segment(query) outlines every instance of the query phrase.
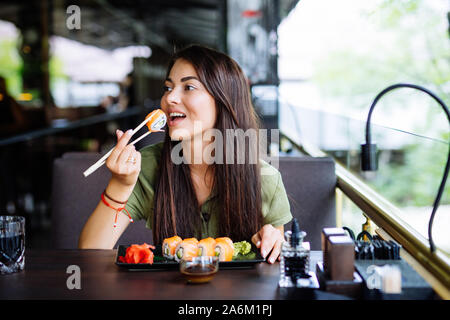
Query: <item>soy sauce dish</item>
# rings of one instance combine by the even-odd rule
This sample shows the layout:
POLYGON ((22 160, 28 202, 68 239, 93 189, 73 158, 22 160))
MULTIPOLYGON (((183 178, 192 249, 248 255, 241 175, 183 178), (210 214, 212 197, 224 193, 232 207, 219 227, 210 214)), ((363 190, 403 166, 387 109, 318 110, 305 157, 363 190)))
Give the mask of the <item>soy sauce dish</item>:
POLYGON ((219 264, 219 258, 214 256, 199 256, 180 261, 180 271, 186 279, 188 283, 206 283, 212 280, 212 279, 218 270, 219 264))

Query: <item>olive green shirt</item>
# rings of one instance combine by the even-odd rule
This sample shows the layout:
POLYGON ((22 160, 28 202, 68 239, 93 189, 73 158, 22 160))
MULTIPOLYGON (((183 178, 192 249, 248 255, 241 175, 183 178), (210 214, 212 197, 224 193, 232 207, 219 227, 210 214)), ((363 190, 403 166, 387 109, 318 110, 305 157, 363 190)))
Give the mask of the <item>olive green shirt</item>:
MULTIPOLYGON (((160 160, 163 143, 159 143, 145 147, 141 151, 141 169, 138 180, 132 193, 127 202, 126 207, 134 221, 145 219, 147 228, 152 229, 153 225, 154 199, 154 187, 160 160)), ((276 227, 286 224, 292 219, 289 203, 280 172, 262 159, 261 162, 261 171, 265 173, 261 175, 262 201, 263 224, 271 224, 276 227)), ((207 213, 211 216, 208 221, 202 220, 202 238, 211 237, 216 238, 218 235, 218 213, 217 206, 213 205, 216 198, 211 193, 201 207, 200 213, 207 213)))

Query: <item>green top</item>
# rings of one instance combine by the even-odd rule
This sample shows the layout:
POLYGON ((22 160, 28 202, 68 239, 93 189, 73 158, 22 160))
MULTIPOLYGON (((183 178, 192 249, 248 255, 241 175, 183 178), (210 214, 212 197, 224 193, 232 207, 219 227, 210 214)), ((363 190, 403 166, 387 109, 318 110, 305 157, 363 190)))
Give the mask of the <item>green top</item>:
MULTIPOLYGON (((141 171, 134 189, 126 205, 126 207, 134 221, 145 219, 147 228, 152 229, 153 224, 154 192, 154 188, 157 170, 160 160, 163 143, 159 143, 145 147, 141 151, 141 171)), ((261 169, 265 173, 261 176, 263 224, 271 224, 276 227, 288 223, 292 218, 289 203, 280 172, 262 159, 261 162, 261 169)), ((211 194, 202 205, 200 213, 210 213, 210 218, 207 224, 203 219, 202 232, 202 238, 211 237, 216 238, 218 235, 218 209, 214 210, 214 203, 215 197, 211 194)))

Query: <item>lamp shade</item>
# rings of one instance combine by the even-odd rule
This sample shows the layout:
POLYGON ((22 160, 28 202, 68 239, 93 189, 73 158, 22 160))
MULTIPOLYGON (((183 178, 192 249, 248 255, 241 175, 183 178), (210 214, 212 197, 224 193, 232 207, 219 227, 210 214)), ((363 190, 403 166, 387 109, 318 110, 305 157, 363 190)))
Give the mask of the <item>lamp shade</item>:
POLYGON ((375 171, 378 169, 377 160, 377 148, 376 144, 372 143, 370 144, 364 143, 366 144, 361 144, 361 170, 364 171, 375 171))

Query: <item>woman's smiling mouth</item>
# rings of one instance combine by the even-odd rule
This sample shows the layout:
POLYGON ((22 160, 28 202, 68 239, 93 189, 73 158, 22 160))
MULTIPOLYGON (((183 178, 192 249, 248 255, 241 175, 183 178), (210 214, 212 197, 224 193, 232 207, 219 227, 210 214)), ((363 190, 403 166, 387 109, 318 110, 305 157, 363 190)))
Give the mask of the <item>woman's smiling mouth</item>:
POLYGON ((178 112, 171 112, 169 113, 168 126, 171 127, 177 125, 181 122, 186 118, 186 115, 184 113, 178 112))

